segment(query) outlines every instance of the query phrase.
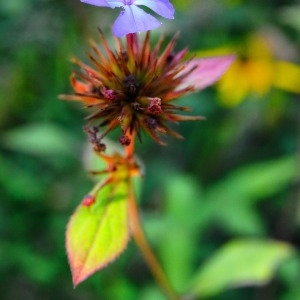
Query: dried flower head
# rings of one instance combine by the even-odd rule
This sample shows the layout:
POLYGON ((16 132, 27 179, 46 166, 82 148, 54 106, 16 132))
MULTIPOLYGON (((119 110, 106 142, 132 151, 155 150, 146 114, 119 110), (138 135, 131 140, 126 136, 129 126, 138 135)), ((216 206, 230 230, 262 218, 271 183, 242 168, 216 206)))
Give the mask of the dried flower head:
POLYGON ((94 53, 88 55, 94 65, 94 69, 75 58, 74 63, 81 67, 81 71, 75 71, 70 79, 76 94, 60 96, 62 99, 80 101, 93 112, 87 117, 89 125, 98 128, 105 127, 100 136, 100 141, 108 132, 117 127, 121 127, 121 134, 119 140, 122 145, 129 145, 131 133, 136 133, 141 141, 141 130, 148 133, 157 143, 164 144, 159 135, 168 134, 178 138, 183 137, 168 127, 167 123, 203 119, 199 116, 188 116, 179 114, 190 110, 189 108, 173 104, 173 101, 182 96, 201 89, 215 82, 226 70, 233 61, 234 56, 227 56, 203 59, 196 59, 186 60, 187 49, 174 53, 174 47, 177 37, 176 35, 162 51, 163 37, 159 40, 155 47, 151 49, 149 31, 145 36, 143 41, 139 42, 135 34, 127 35, 125 46, 120 39, 116 38, 116 50, 112 51, 100 30, 100 36, 103 48, 101 50, 93 41, 91 46, 94 53))

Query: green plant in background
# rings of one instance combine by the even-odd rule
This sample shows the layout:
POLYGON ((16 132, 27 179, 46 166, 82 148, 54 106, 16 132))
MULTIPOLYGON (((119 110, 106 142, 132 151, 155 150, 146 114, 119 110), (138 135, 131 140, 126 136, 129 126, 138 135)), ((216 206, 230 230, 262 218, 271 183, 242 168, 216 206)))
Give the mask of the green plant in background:
MULTIPOLYGON (((290 300, 299 299, 299 255, 292 248, 299 249, 299 197, 297 161, 299 134, 299 101, 297 94, 283 92, 286 86, 273 85, 263 94, 255 95, 252 89, 235 107, 219 105, 218 98, 224 97, 218 85, 175 101, 178 106, 190 106, 195 115, 205 115, 205 122, 183 122, 179 127, 169 122, 163 123, 183 136, 185 141, 178 141, 158 133, 158 137, 170 146, 162 147, 154 143, 141 132, 143 143, 135 143, 135 150, 146 164, 142 167, 143 178, 129 168, 134 183, 136 198, 146 235, 170 284, 178 294, 197 299, 207 298, 215 300, 238 299, 269 299, 290 300)), ((93 121, 87 128, 93 146, 102 147, 105 143, 107 150, 100 153, 84 148, 86 137, 82 131, 82 112, 78 106, 55 100, 58 93, 68 90, 67 78, 71 67, 67 59, 70 52, 79 57, 86 49, 84 41, 90 30, 95 31, 95 22, 102 28, 110 48, 115 54, 119 46, 112 46, 109 24, 113 24, 112 16, 118 14, 117 10, 100 9, 82 4, 78 1, 34 0, 27 1, 13 0, 0 4, 1 65, 0 70, 0 141, 0 254, 1 298, 5 300, 16 299, 89 299, 165 299, 154 283, 143 258, 132 243, 127 243, 127 248, 117 260, 73 290, 63 244, 65 226, 71 207, 98 209, 101 215, 101 207, 111 194, 118 195, 120 200, 113 203, 117 209, 120 222, 124 219, 122 207, 124 203, 126 168, 116 177, 111 171, 111 164, 97 155, 111 157, 117 152, 120 157, 124 157, 123 147, 114 148, 107 139, 99 140, 105 126, 95 133, 93 121), (99 175, 103 182, 112 177, 116 182, 98 191, 99 175), (92 190, 90 180, 82 169, 82 161, 90 172, 96 188, 92 190), (102 198, 94 203, 93 194, 102 198), (85 207, 77 203, 82 196, 85 207)), ((174 1, 177 22, 164 22, 165 38, 159 54, 164 50, 172 32, 181 31, 173 48, 176 54, 187 45, 200 56, 214 56, 217 52, 209 50, 231 45, 230 52, 238 53, 234 64, 244 62, 243 57, 262 44, 249 43, 249 36, 258 37, 273 53, 271 64, 275 67, 277 60, 299 64, 299 31, 296 1, 269 3, 257 1, 174 1)), ((297 88, 297 81, 287 80, 293 73, 280 73, 277 67, 276 77, 297 88)), ((245 72, 235 78, 237 93, 249 73, 245 72)), ((159 39, 159 30, 152 30, 150 42, 152 50, 159 39)), ((118 126, 108 134, 117 141, 122 134, 122 129, 118 126)), ((257 83, 266 70, 262 70, 254 77, 257 83)), ((141 168, 142 162, 135 157, 133 161, 141 168)), ((139 34, 139 44, 144 41, 144 34, 139 34)), ((84 65, 98 69, 83 59, 84 65)), ((88 83, 76 76, 76 82, 88 83)), ((227 91, 228 104, 233 101, 227 91)), ((98 50, 105 51, 101 42, 98 50)), ((225 75, 233 74, 231 67, 225 75)), ((127 45, 126 40, 121 38, 123 46, 127 45)), ((151 12, 144 6, 136 7, 151 12)), ((95 110, 88 107, 89 115, 95 110)), ((253 54, 248 60, 255 62, 253 54)), ((129 229, 122 234, 132 234, 129 229)), ((76 74, 85 74, 82 69, 76 74)))

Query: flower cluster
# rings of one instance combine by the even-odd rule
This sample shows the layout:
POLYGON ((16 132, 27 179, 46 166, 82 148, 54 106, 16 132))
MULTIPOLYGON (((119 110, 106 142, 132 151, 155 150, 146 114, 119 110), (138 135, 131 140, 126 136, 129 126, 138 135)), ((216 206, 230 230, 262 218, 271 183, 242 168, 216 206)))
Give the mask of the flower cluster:
POLYGON ((92 42, 92 52, 88 56, 94 64, 93 68, 75 59, 74 61, 82 70, 76 71, 70 79, 76 94, 62 96, 62 99, 80 101, 88 108, 92 110, 91 114, 87 117, 90 126, 97 127, 107 127, 102 133, 100 139, 113 129, 119 126, 121 128, 120 143, 126 146, 130 144, 130 137, 134 132, 141 140, 141 130, 147 132, 157 143, 164 144, 159 135, 168 134, 181 139, 179 134, 171 129, 168 125, 169 122, 174 122, 203 119, 199 116, 182 115, 181 112, 187 112, 190 108, 173 104, 174 100, 184 95, 202 89, 216 81, 231 64, 234 56, 228 56, 199 59, 186 59, 187 53, 186 49, 174 53, 174 47, 176 40, 176 35, 163 50, 162 47, 164 41, 162 37, 152 50, 150 43, 150 32, 147 32, 142 42, 138 40, 136 35, 127 35, 127 45, 124 45, 120 39, 116 39, 116 49, 112 51, 100 30, 100 36, 103 48, 99 49, 96 44, 92 42))

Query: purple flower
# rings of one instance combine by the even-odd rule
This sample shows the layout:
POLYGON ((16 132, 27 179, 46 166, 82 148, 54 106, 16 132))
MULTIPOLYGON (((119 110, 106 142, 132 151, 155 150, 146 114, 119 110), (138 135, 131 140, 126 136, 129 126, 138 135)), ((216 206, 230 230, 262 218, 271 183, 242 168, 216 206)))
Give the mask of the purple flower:
POLYGON ((130 33, 142 32, 154 29, 160 26, 162 24, 157 19, 137 6, 141 5, 149 8, 157 14, 165 18, 172 19, 174 18, 174 8, 172 4, 167 0, 101 0, 79 0, 82 2, 93 5, 113 8, 120 7, 123 9, 113 25, 113 32, 115 36, 120 37, 130 33))
MULTIPOLYGON (((185 69, 194 70, 190 74, 186 76, 179 88, 184 88, 193 85, 195 91, 201 90, 211 85, 217 81, 224 73, 228 69, 235 59, 235 55, 224 55, 226 56, 221 56, 201 58, 195 58, 189 61, 185 65, 185 69)), ((184 71, 178 74, 183 76, 184 71)))

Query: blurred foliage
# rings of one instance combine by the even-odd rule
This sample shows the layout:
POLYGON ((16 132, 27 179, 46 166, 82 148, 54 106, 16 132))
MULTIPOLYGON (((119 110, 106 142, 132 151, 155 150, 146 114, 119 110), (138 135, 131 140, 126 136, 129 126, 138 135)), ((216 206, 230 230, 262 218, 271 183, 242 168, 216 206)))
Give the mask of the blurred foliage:
MULTIPOLYGON (((207 121, 181 124, 178 129, 185 138, 184 142, 169 138, 167 147, 157 146, 146 136, 137 150, 145 166, 143 186, 139 193, 145 227, 151 243, 176 289, 184 292, 192 283, 197 272, 199 294, 204 288, 205 275, 214 277, 206 294, 209 299, 269 299, 292 300, 300 298, 299 278, 300 164, 300 100, 297 91, 271 85, 261 93, 246 92, 233 106, 224 105, 222 89, 211 88, 183 99, 180 103, 193 107, 193 113, 205 115, 207 121), (240 278, 250 282, 256 279, 260 271, 264 274, 257 285, 244 286, 234 277, 239 267, 240 278)), ((100 26, 110 37, 111 20, 119 12, 82 5, 80 1, 36 0, 12 0, 0 2, 0 199, 0 281, 1 300, 34 299, 144 299, 154 300, 164 299, 154 282, 143 259, 132 242, 117 261, 73 290, 64 247, 65 226, 73 210, 93 185, 84 167, 86 137, 82 130, 84 113, 76 104, 58 101, 57 94, 70 92, 69 77, 73 65, 68 61, 73 54, 84 60, 88 38, 97 36, 96 26, 100 26)), ((214 55, 213 49, 233 49, 241 60, 245 58, 241 49, 249 50, 249 37, 260 36, 272 54, 272 63, 283 61, 297 69, 300 62, 299 51, 299 3, 295 0, 260 1, 256 0, 172 1, 177 9, 175 21, 164 21, 164 26, 154 32, 165 31, 167 35, 181 30, 178 49, 188 46, 191 51, 214 55)), ((233 75, 233 86, 238 91, 241 87, 241 76, 247 79, 248 72, 244 70, 242 75, 233 75)), ((261 84, 265 70, 261 69, 250 75, 261 84)), ((272 71, 277 78, 290 76, 279 68, 272 71)), ((292 85, 299 88, 300 82, 296 80, 292 85)))
POLYGON ((273 275, 274 268, 284 259, 290 256, 292 250, 286 244, 270 241, 250 240, 235 240, 228 243, 219 250, 218 253, 208 260, 195 279, 194 286, 195 293, 201 296, 206 296, 221 292, 228 287, 235 286, 262 285, 269 281, 273 275))

